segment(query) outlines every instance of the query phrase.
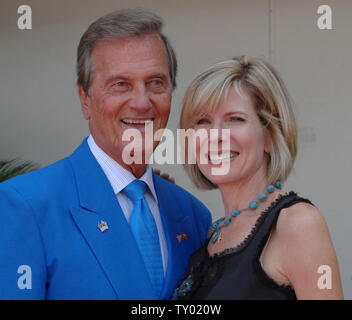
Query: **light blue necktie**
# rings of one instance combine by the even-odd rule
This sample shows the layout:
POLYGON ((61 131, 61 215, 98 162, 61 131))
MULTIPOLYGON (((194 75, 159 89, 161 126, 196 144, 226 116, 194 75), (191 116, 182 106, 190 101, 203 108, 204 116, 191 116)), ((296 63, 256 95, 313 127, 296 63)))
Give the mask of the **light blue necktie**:
POLYGON ((163 282, 164 276, 158 231, 154 219, 144 195, 147 187, 146 183, 140 180, 136 179, 126 187, 122 191, 133 201, 134 205, 131 215, 130 222, 130 227, 138 246, 156 293, 158 297, 159 297, 163 282))

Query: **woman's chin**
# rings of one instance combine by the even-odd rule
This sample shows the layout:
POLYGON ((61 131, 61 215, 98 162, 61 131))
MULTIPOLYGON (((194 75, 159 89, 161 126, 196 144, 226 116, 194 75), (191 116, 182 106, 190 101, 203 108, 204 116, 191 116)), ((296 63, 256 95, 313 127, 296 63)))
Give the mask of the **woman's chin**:
POLYGON ((223 184, 227 184, 233 182, 234 179, 228 176, 228 174, 211 174, 207 172, 202 172, 203 175, 212 183, 218 186, 223 184))

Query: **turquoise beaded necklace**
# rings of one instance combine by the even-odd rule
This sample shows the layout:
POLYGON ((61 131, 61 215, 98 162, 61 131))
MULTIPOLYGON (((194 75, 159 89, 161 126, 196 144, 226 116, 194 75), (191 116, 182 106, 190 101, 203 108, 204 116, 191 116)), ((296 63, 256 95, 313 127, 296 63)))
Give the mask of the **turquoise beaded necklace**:
MULTIPOLYGON (((249 210, 255 210, 258 206, 259 205, 258 201, 252 201, 247 208, 239 210, 235 210, 231 211, 230 216, 230 218, 221 218, 212 223, 212 226, 214 230, 213 234, 210 240, 213 244, 214 243, 218 240, 221 232, 219 225, 222 221, 224 222, 224 226, 227 226, 231 224, 233 218, 237 217, 238 215, 244 211, 249 210)), ((275 188, 282 190, 282 186, 280 181, 276 181, 272 186, 272 184, 267 187, 267 192, 272 194, 275 190, 275 188)), ((268 194, 266 193, 262 193, 258 196, 259 202, 263 202, 268 198, 268 194)))

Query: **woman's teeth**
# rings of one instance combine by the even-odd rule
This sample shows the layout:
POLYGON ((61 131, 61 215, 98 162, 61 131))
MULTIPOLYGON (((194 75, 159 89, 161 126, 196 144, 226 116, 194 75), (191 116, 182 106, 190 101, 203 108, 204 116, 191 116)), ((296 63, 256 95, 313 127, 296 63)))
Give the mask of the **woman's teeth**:
POLYGON ((219 155, 215 154, 209 155, 209 160, 213 162, 222 161, 222 160, 231 159, 236 157, 240 154, 237 152, 233 152, 235 153, 227 153, 219 155))

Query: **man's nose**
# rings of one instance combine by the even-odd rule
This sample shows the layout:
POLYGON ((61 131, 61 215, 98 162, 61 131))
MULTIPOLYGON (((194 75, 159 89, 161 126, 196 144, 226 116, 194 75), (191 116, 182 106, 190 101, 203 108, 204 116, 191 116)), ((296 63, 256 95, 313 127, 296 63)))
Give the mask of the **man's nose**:
POLYGON ((144 113, 148 111, 152 108, 152 104, 150 98, 149 93, 144 85, 138 85, 140 86, 136 86, 132 92, 132 95, 130 100, 129 101, 129 106, 137 112, 140 113, 144 113))

